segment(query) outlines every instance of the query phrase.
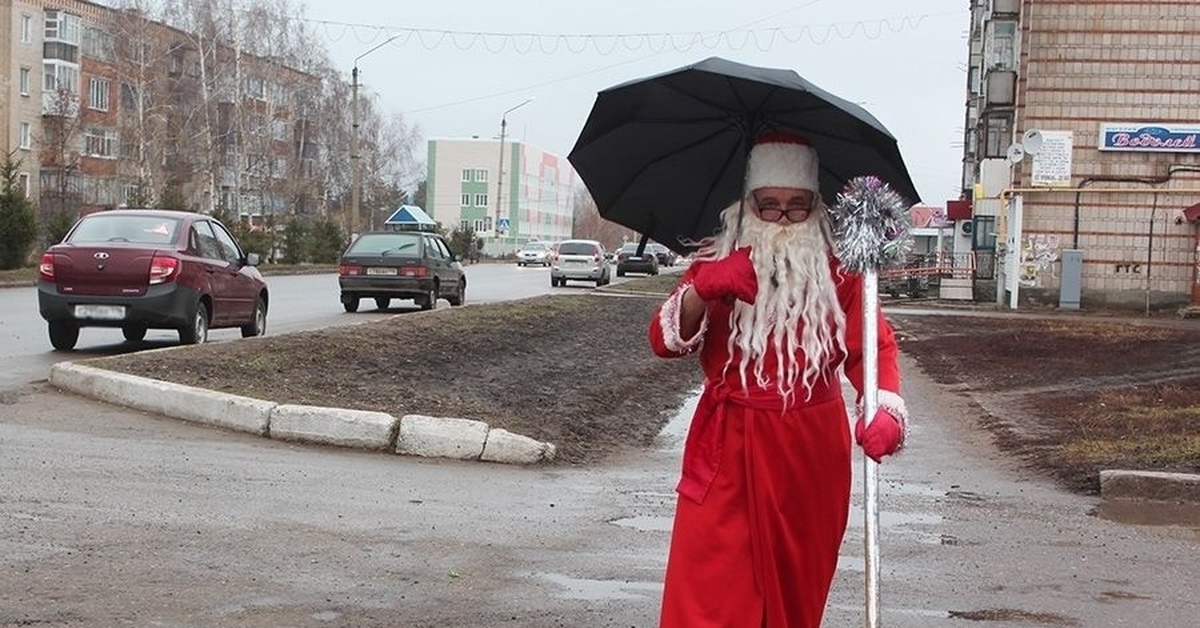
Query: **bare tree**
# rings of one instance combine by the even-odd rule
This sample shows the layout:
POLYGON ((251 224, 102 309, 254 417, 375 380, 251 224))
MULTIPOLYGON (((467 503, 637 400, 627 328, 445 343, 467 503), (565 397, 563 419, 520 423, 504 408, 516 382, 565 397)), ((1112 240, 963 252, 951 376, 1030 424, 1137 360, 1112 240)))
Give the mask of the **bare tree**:
POLYGON ((76 217, 82 197, 80 190, 80 171, 83 122, 79 114, 79 95, 74 86, 61 83, 49 97, 43 116, 43 137, 40 141, 39 153, 41 160, 41 178, 38 220, 43 237, 48 237, 48 226, 76 217))

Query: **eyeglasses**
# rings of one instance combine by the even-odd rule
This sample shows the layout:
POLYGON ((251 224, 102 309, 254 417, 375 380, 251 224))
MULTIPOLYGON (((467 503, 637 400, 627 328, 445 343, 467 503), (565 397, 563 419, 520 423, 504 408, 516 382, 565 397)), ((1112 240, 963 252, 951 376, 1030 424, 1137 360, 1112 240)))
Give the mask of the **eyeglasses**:
POLYGON ((776 199, 760 199, 755 195, 755 202, 760 218, 768 222, 779 222, 785 215, 791 223, 801 222, 806 219, 813 206, 813 199, 809 197, 797 196, 789 199, 785 205, 776 199))

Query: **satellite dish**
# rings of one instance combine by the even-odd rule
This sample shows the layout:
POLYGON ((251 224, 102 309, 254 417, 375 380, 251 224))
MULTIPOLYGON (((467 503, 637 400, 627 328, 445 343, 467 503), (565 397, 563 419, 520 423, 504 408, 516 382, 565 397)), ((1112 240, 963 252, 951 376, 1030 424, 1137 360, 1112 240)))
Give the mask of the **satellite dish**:
POLYGON ((1020 144, 1011 144, 1006 151, 1006 159, 1011 163, 1015 164, 1021 162, 1025 155, 1025 148, 1020 144))
POLYGON ((1041 131, 1037 129, 1030 129, 1023 134, 1022 143, 1025 153, 1032 155, 1037 155, 1043 144, 1043 135, 1041 131))

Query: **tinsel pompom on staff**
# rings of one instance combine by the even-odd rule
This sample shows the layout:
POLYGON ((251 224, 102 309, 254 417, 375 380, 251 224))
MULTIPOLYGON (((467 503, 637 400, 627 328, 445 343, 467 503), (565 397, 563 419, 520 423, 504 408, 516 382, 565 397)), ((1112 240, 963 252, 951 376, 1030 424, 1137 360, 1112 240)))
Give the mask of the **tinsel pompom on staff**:
POLYGON ((848 270, 859 273, 891 267, 902 263, 912 247, 910 228, 909 204, 885 182, 874 176, 861 176, 850 180, 838 195, 837 201, 830 211, 838 258, 848 270))

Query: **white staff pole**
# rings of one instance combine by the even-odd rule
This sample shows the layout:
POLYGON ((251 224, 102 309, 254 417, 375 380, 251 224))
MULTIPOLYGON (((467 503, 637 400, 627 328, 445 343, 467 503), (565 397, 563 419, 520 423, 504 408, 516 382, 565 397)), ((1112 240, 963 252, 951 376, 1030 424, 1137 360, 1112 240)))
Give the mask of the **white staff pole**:
MULTIPOLYGON (((865 625, 869 628, 880 627, 879 606, 880 555, 878 494, 879 490, 878 465, 870 457, 863 455, 864 497, 865 613, 865 625)), ((872 268, 866 270, 863 275, 862 315, 863 319, 863 406, 864 420, 867 426, 873 419, 877 410, 878 370, 878 325, 877 312, 878 304, 878 272, 872 268)))
MULTIPOLYGON (((869 176, 852 179, 846 186, 831 211, 838 256, 845 269, 862 274, 862 296, 863 370, 862 397, 864 428, 873 420, 878 406, 878 322, 879 318, 878 285, 878 270, 903 258, 909 244, 907 204, 879 178, 869 176)), ((865 600, 865 624, 867 628, 877 628, 880 624, 880 591, 879 490, 878 464, 864 455, 864 508, 865 600)))

